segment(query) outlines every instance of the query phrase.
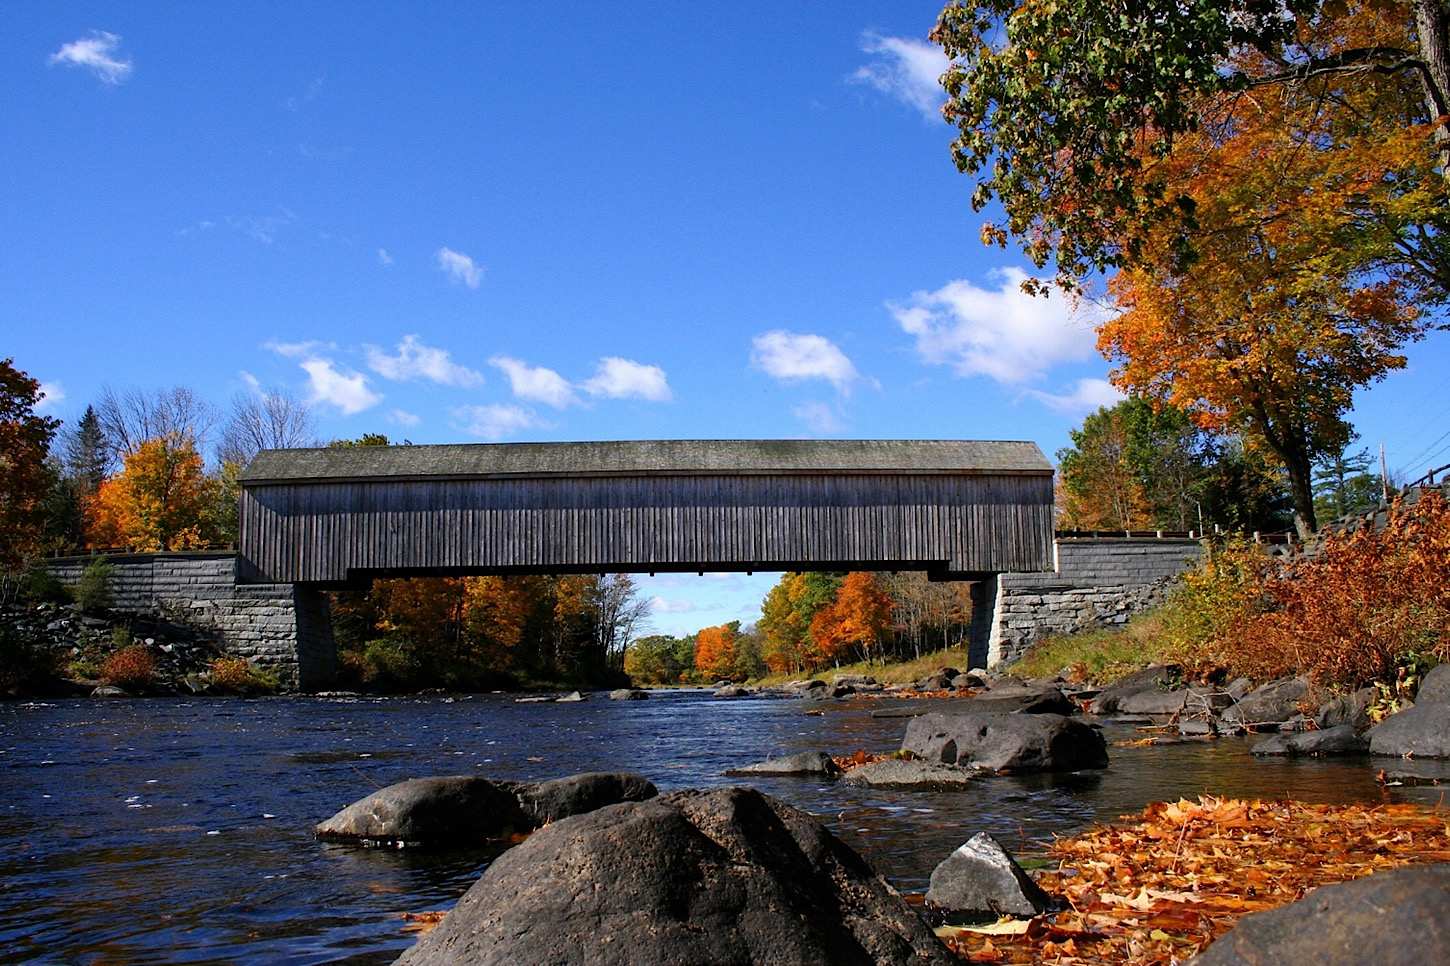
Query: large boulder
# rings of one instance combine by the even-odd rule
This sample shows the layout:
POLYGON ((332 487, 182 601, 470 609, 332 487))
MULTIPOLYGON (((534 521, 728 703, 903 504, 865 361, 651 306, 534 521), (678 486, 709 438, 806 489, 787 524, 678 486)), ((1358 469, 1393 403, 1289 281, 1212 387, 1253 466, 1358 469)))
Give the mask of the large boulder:
POLYGON ((1346 724, 1323 730, 1308 731, 1295 734, 1281 733, 1255 745, 1250 751, 1256 756, 1318 757, 1368 754, 1370 742, 1352 726, 1346 724))
POLYGON ((1402 757, 1450 758, 1450 702, 1431 701, 1419 703, 1387 718, 1366 733, 1370 744, 1370 752, 1375 755, 1402 757))
POLYGON ((1308 696, 1310 691, 1309 682, 1302 678, 1282 678, 1263 685, 1248 694, 1235 704, 1223 710, 1221 716, 1226 721, 1243 724, 1284 722, 1301 713, 1299 706, 1308 696))
POLYGON ((1178 684, 1181 678, 1181 669, 1176 666, 1152 665, 1129 674, 1101 690, 1089 709, 1091 713, 1102 715, 1120 712, 1121 701, 1126 697, 1144 692, 1163 692, 1178 684))
POLYGON ((611 691, 608 696, 610 700, 620 700, 629 701, 646 700, 649 698, 649 694, 646 690, 635 688, 624 688, 611 691))
POLYGON ((525 783, 509 783, 525 812, 539 825, 626 801, 642 801, 656 796, 659 792, 654 784, 640 775, 629 773, 600 772, 575 775, 549 781, 525 783))
POLYGON ((1130 694, 1123 695, 1118 701, 1116 710, 1121 714, 1130 715, 1176 715, 1184 711, 1188 692, 1184 690, 1166 691, 1155 688, 1149 688, 1130 694))
POLYGON ((725 771, 726 776, 775 775, 807 775, 821 777, 835 777, 841 773, 841 769, 828 754, 818 752, 803 752, 779 758, 771 759, 725 771))
POLYGON ((1020 867, 997 839, 987 833, 978 833, 958 848, 933 871, 926 899, 928 903, 946 912, 972 918, 995 918, 1005 915, 1028 917, 1040 915, 1051 906, 1051 899, 1020 867))
POLYGON ((314 828, 319 837, 361 840, 369 842, 437 846, 471 845, 504 837, 512 833, 534 828, 536 823, 523 807, 510 784, 473 776, 450 776, 406 780, 384 788, 343 809, 314 828))
POLYGON ((845 773, 844 780, 847 784, 869 786, 944 788, 960 788, 973 783, 981 777, 981 770, 936 762, 889 758, 857 767, 845 773))
POLYGON ((397 960, 397 966, 528 966, 548 964, 676 964, 680 966, 828 966, 832 964, 903 964, 945 966, 958 963, 896 891, 807 814, 749 788, 726 788, 707 791, 685 790, 640 803, 621 804, 549 825, 498 858, 439 925, 397 960))
POLYGON ((1339 695, 1332 698, 1319 707, 1313 719, 1317 728, 1326 730, 1342 725, 1350 725, 1359 730, 1365 730, 1372 723, 1367 711, 1377 692, 1373 687, 1366 687, 1347 695, 1339 695))
POLYGON ((504 838, 516 832, 531 830, 547 822, 624 801, 644 800, 658 794, 654 785, 640 776, 626 773, 591 773, 543 782, 496 781, 476 776, 454 776, 413 779, 388 786, 346 807, 314 828, 318 837, 380 843, 446 847, 472 845, 504 838))
POLYGON ((929 761, 995 770, 1034 771, 1072 771, 1107 767, 1108 762, 1106 743, 1100 732, 1079 720, 1053 714, 949 714, 933 713, 914 718, 908 726, 901 748, 929 761))
POLYGON ((1450 943, 1450 864, 1410 866, 1383 871, 1348 882, 1319 887, 1297 902, 1244 916, 1233 929, 1216 940, 1192 962, 1193 966, 1264 966, 1268 964, 1314 964, 1318 966, 1358 966, 1368 962, 1380 966, 1419 966, 1446 962, 1450 943))
POLYGON ((1439 702, 1450 702, 1450 664, 1441 664, 1430 670, 1424 677, 1421 682, 1415 698, 1416 703, 1439 702))

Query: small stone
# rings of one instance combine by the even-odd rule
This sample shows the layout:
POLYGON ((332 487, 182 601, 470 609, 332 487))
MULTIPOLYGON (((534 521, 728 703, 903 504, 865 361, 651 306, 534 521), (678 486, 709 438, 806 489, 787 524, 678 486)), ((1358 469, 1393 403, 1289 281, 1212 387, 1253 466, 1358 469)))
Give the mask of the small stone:
POLYGON ((998 917, 1004 915, 1027 917, 1039 915, 1051 907, 1051 900, 1021 868, 1003 846, 989 833, 978 833, 957 849, 933 871, 926 901, 940 909, 970 917, 998 917))

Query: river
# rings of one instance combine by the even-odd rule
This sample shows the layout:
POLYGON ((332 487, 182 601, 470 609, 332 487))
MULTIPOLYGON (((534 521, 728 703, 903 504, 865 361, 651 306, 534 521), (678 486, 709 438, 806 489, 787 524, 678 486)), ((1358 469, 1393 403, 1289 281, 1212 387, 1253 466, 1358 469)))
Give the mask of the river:
MULTIPOLYGON (((718 699, 699 691, 654 692, 649 701, 516 704, 512 697, 168 699, 11 704, 0 706, 0 963, 134 964, 151 963, 382 964, 413 942, 402 914, 449 908, 486 866, 491 855, 364 849, 320 843, 311 836, 312 825, 376 788, 411 777, 462 773, 530 781, 595 770, 639 771, 664 790, 729 784, 724 769, 799 751, 890 751, 899 746, 906 719, 872 719, 869 698, 823 705, 768 698, 718 699)), ((1056 835, 1140 810, 1149 801, 1187 796, 1289 797, 1318 802, 1439 800, 1439 789, 1379 787, 1366 761, 1255 761, 1246 738, 1158 747, 1113 747, 1111 767, 1091 775, 993 777, 959 793, 860 789, 838 783, 775 777, 752 784, 815 814, 905 892, 924 892, 932 867, 969 836, 985 829, 1028 854, 1056 835)), ((1108 726, 1109 741, 1136 737, 1127 726, 1108 726)))

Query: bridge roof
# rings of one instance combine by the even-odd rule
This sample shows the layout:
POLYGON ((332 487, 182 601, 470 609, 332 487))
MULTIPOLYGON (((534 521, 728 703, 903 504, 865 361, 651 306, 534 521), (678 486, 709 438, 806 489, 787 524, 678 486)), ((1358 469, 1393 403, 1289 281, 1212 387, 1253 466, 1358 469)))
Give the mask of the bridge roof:
POLYGON ((930 440, 654 440, 634 441, 365 446, 260 451, 239 476, 242 484, 406 478, 419 479, 512 477, 787 474, 792 473, 1049 475, 1054 468, 1034 442, 1014 441, 930 440))

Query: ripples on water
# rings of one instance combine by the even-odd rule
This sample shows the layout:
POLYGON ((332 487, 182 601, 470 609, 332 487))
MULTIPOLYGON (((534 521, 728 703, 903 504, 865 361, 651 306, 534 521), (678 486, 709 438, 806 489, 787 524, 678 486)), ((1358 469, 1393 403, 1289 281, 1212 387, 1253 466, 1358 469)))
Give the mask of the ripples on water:
MULTIPOLYGON (((799 751, 887 751, 898 747, 906 719, 871 719, 869 699, 827 706, 760 698, 726 700, 679 691, 654 693, 650 701, 516 704, 507 695, 452 699, 290 698, 72 702, 0 706, 0 963, 138 964, 143 963, 389 964, 412 941, 401 915, 448 908, 476 879, 491 855, 362 849, 319 843, 309 834, 313 824, 377 788, 411 777, 457 773, 533 781, 593 770, 632 770, 650 777, 663 791, 728 784, 724 769, 799 751)), ((1031 852, 1051 837, 1139 810, 1149 801, 1204 794, 1329 802, 1377 801, 1385 797, 1366 762, 1253 762, 1245 739, 1153 748, 1114 748, 1112 767, 1097 775, 995 777, 960 793, 859 789, 847 785, 778 777, 753 784, 815 814, 904 891, 924 891, 932 868, 971 833, 988 830, 1019 851, 1031 852)), ((1396 789, 1394 795, 1437 801, 1439 789, 1396 789)), ((1133 736, 1121 727, 1109 739, 1133 736)))

